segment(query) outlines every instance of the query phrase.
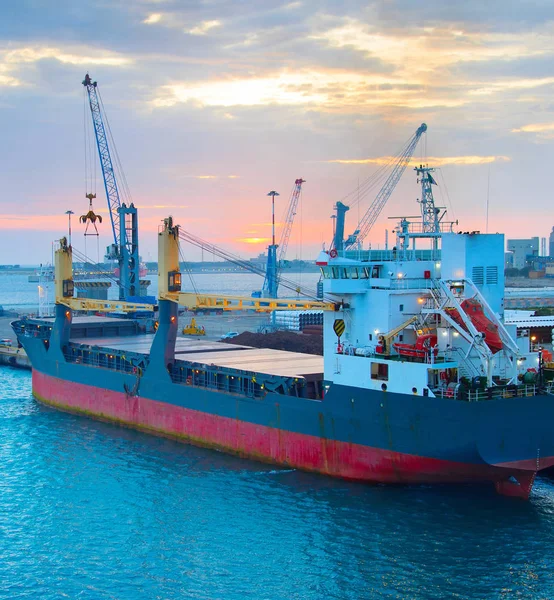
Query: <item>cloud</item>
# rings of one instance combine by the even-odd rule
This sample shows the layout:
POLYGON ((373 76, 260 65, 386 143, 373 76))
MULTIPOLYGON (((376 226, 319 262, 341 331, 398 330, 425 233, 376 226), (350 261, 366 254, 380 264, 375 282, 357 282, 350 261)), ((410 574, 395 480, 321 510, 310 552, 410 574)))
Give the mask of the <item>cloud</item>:
POLYGON ((504 92, 514 90, 526 90, 544 86, 548 86, 554 84, 554 77, 548 77, 546 78, 524 79, 504 79, 481 86, 480 84, 473 84, 479 86, 467 92, 471 95, 490 95, 494 93, 504 92))
POLYGON ((221 22, 217 20, 213 20, 209 21, 204 21, 189 30, 185 30, 185 32, 194 35, 206 35, 211 29, 216 28, 221 26, 221 22))
POLYGON ((554 123, 537 123, 533 124, 525 125, 519 128, 515 128, 510 131, 513 133, 517 133, 534 134, 534 138, 539 141, 546 141, 554 139, 554 123))
POLYGON ((0 65, 0 86, 9 87, 15 87, 21 85, 21 82, 16 78, 2 73, 2 68, 0 65))
POLYGON ((0 51, 0 61, 5 65, 18 65, 28 63, 34 63, 48 59, 53 59, 65 64, 84 66, 92 65, 115 66, 125 66, 129 65, 133 62, 131 58, 121 55, 116 52, 86 48, 73 48, 62 49, 54 47, 29 46, 11 50, 0 51))
MULTIPOLYGON (((433 167, 439 167, 447 165, 473 165, 488 164, 496 162, 510 162, 510 157, 500 155, 498 156, 480 156, 474 155, 472 156, 432 157, 434 156, 426 157, 424 160, 416 158, 411 159, 408 166, 418 166, 423 162, 433 167)), ((382 157, 359 159, 337 159, 325 161, 329 163, 348 164, 361 165, 366 164, 389 165, 397 160, 397 157, 389 156, 382 156, 382 157)))
POLYGON ((267 244, 270 240, 272 238, 258 237, 248 237, 244 238, 238 238, 236 241, 248 244, 267 244))
POLYGON ((422 74, 430 75, 435 69, 462 63, 487 61, 493 59, 502 59, 506 61, 518 60, 524 57, 548 55, 554 53, 554 42, 550 30, 513 34, 505 32, 499 33, 486 31, 478 33, 465 31, 446 24, 423 27, 412 27, 404 25, 401 29, 388 29, 369 25, 358 19, 350 18, 342 18, 342 24, 311 35, 310 38, 338 48, 350 47, 369 55, 378 55, 386 62, 393 65, 403 73, 422 74))
POLYGON ((259 77, 230 78, 217 81, 200 81, 162 86, 151 104, 157 108, 170 107, 180 103, 195 103, 200 106, 213 107, 287 105, 308 105, 321 110, 361 110, 365 107, 398 105, 418 108, 436 106, 460 106, 464 100, 430 95, 423 95, 419 87, 399 78, 378 74, 366 74, 344 71, 284 71, 259 77))
POLYGON ((151 14, 141 22, 144 24, 155 24, 160 22, 163 16, 161 13, 151 13, 151 14))
POLYGON ((5 49, 0 46, 0 86, 9 87, 18 87, 23 85, 32 86, 35 81, 33 76, 25 76, 25 70, 43 61, 53 60, 63 65, 88 67, 92 66, 115 67, 125 67, 133 64, 133 59, 113 51, 80 46, 69 46, 65 48, 50 46, 31 45, 5 49))
POLYGON ((541 123, 539 124, 532 124, 523 126, 519 128, 515 128, 510 131, 517 133, 521 132, 528 133, 538 133, 554 131, 554 123, 541 123))
POLYGON ((67 222, 58 215, 46 215, 48 214, 32 215, 11 214, 0 214, 0 229, 5 230, 19 229, 45 231, 57 231, 61 232, 66 228, 67 222))

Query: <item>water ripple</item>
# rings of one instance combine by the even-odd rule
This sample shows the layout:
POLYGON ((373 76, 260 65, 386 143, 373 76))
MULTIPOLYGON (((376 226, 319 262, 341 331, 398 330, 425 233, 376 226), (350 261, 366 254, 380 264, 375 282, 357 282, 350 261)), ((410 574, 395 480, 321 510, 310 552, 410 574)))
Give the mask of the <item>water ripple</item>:
POLYGON ((539 477, 530 503, 499 497, 490 489, 478 486, 450 487, 411 486, 407 487, 366 486, 259 464, 49 409, 31 399, 30 374, 3 368, 0 372, 0 598, 142 599, 163 598, 287 600, 292 599, 430 598, 549 598, 554 596, 554 563, 550 550, 554 545, 554 485, 551 479, 539 477))

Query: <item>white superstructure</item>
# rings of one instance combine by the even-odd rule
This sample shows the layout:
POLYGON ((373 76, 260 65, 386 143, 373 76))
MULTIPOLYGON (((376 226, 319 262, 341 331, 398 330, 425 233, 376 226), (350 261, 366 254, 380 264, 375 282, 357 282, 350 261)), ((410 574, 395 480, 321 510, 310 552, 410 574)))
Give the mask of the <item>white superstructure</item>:
POLYGON ((324 331, 325 379, 329 382, 391 392, 451 396, 456 395, 461 385, 471 387, 479 380, 482 390, 503 389, 518 382, 518 376, 539 365, 532 363, 536 356, 524 357, 515 340, 515 330, 509 332, 503 324, 504 302, 504 237, 500 234, 424 232, 420 224, 402 218, 397 229, 397 245, 391 250, 343 251, 322 252, 317 261, 322 271, 325 294, 340 298, 344 302, 343 319, 338 319, 331 313, 325 314, 324 331), (425 238, 431 248, 419 249, 416 245, 425 238))

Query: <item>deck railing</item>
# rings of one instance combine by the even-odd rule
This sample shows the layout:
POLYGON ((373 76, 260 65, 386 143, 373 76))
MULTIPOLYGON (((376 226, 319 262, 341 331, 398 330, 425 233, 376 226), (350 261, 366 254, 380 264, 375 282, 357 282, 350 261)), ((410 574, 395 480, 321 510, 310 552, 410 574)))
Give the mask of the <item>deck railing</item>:
POLYGON ((51 336, 52 327, 47 325, 42 325, 21 320, 19 320, 11 323, 12 328, 17 336, 29 337, 33 337, 41 339, 49 339, 51 336))
POLYGON ((206 369, 195 368, 192 366, 180 364, 177 362, 172 365, 169 371, 171 378, 174 383, 182 384, 194 387, 212 390, 225 393, 234 393, 253 398, 260 398, 266 396, 266 390, 261 386, 257 384, 255 378, 244 375, 231 375, 224 372, 218 372, 206 369))
POLYGON ((470 402, 474 402, 505 398, 526 397, 531 397, 537 395, 540 390, 536 385, 513 385, 502 387, 493 387, 485 389, 475 389, 477 390, 466 389, 455 391, 451 388, 440 388, 432 390, 435 397, 464 400, 470 402))
POLYGON ((136 374, 141 375, 143 366, 135 363, 118 354, 109 354, 104 351, 92 350, 84 350, 69 347, 64 349, 64 357, 67 362, 109 369, 123 373, 136 374))

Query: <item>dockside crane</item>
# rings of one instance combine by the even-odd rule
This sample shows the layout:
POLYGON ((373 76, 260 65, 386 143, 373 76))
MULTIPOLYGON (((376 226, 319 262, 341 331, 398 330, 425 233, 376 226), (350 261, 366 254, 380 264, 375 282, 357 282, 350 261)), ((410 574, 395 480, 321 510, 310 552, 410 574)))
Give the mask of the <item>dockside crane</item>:
POLYGON ((356 245, 361 244, 375 223, 404 172, 412 157, 416 147, 421 137, 427 130, 427 125, 423 122, 399 154, 392 170, 375 199, 360 221, 355 231, 344 240, 345 216, 350 207, 341 202, 336 202, 336 221, 335 234, 333 242, 333 249, 338 252, 351 249, 356 245))
POLYGON ((116 175, 114 168, 101 106, 101 100, 98 90, 97 82, 92 80, 87 73, 82 83, 87 92, 106 194, 114 243, 108 247, 107 257, 117 260, 119 267, 119 299, 123 300, 140 297, 140 265, 138 239, 138 217, 137 210, 132 201, 128 206, 121 202, 116 175))
POLYGON ((297 210, 303 183, 306 181, 299 177, 295 182, 293 190, 291 194, 282 232, 280 237, 279 244, 275 244, 275 240, 268 248, 268 253, 266 271, 261 293, 262 297, 277 298, 282 266, 288 247, 294 220, 297 210))

